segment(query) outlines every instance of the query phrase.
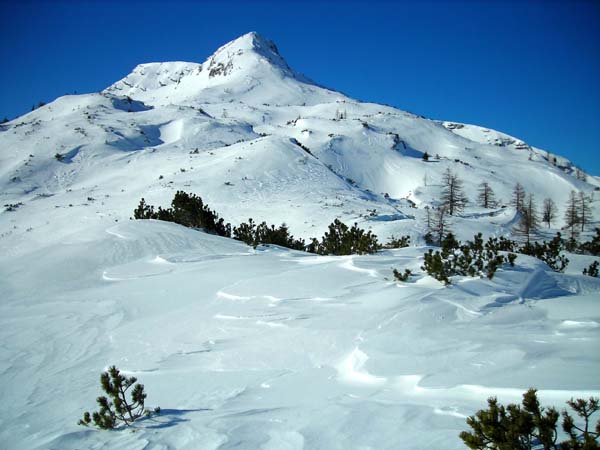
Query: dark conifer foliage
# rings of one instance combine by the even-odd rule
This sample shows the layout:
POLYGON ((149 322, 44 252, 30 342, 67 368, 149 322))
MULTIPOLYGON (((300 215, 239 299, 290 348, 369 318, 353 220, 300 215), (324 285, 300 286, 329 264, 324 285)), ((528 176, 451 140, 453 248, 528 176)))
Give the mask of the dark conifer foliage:
POLYGON ((305 241, 301 239, 296 239, 290 233, 286 224, 283 224, 276 228, 273 224, 269 226, 266 222, 256 225, 254 221, 250 218, 247 223, 241 223, 238 227, 234 227, 233 232, 233 238, 244 242, 256 248, 259 245, 272 244, 298 250, 304 250, 306 246, 305 241))
POLYGON ((558 233, 551 241, 547 242, 545 241, 541 243, 535 242, 529 242, 524 245, 518 250, 520 253, 532 256, 544 262, 553 270, 557 272, 563 272, 570 260, 560 253, 565 249, 565 244, 560 233, 558 233))
POLYGON ((599 410, 599 403, 597 398, 571 400, 566 403, 576 414, 582 423, 578 425, 572 415, 564 409, 562 413, 562 428, 568 434, 568 439, 559 443, 558 423, 561 415, 554 407, 545 408, 541 406, 537 396, 537 390, 532 388, 523 394, 523 399, 521 405, 515 404, 501 405, 494 396, 488 399, 488 408, 478 411, 475 415, 468 417, 466 421, 472 431, 462 431, 459 436, 468 448, 475 450, 595 450, 599 449, 598 438, 600 431, 600 420, 593 429, 591 422, 591 416, 599 410))
POLYGON ((585 242, 580 244, 579 248, 581 252, 587 254, 595 256, 600 256, 600 228, 595 228, 595 234, 591 241, 585 242))
POLYGON ((377 237, 370 231, 366 232, 355 223, 350 229, 343 223, 339 219, 335 219, 329 226, 327 231, 322 238, 320 242, 313 238, 308 250, 320 254, 340 255, 361 254, 373 253, 380 249, 377 237))
POLYGON ((160 206, 156 212, 153 205, 147 205, 143 197, 138 206, 134 211, 134 219, 153 219, 177 223, 187 227, 200 229, 220 236, 231 237, 231 225, 227 223, 215 212, 208 207, 203 201, 201 197, 181 191, 177 191, 171 203, 171 208, 163 210, 160 206))
POLYGON ((405 282, 409 281, 410 277, 411 277, 412 273, 410 269, 405 269, 404 272, 400 272, 396 269, 393 269, 393 273, 396 280, 398 281, 405 282))
MULTIPOLYGON (((373 253, 381 248, 375 235, 370 231, 366 231, 358 227, 356 223, 350 228, 337 219, 329 227, 329 231, 325 233, 321 241, 313 238, 308 246, 303 239, 296 239, 290 232, 286 224, 282 224, 278 227, 263 222, 257 225, 251 218, 246 223, 242 223, 233 229, 233 238, 254 246, 270 244, 283 246, 288 248, 322 254, 343 255, 373 253)), ((177 191, 169 209, 159 207, 157 211, 142 198, 138 206, 134 211, 134 219, 154 219, 178 223, 187 227, 199 229, 225 237, 232 237, 231 225, 227 223, 205 204, 199 196, 177 191)), ((407 246, 409 241, 408 235, 389 244, 397 246, 407 246)))
POLYGON ((477 234, 472 241, 468 241, 464 244, 456 240, 452 233, 448 233, 442 242, 441 251, 434 252, 431 248, 424 256, 424 263, 422 267, 428 274, 447 285, 451 283, 450 277, 456 275, 468 276, 473 277, 478 276, 492 279, 498 268, 507 263, 513 266, 517 256, 511 253, 507 255, 500 255, 496 240, 491 239, 484 243, 481 233, 477 234))
MULTIPOLYGON (((144 390, 144 385, 140 384, 136 384, 137 380, 135 377, 127 377, 121 374, 119 370, 115 366, 111 366, 108 371, 101 373, 100 382, 103 390, 108 396, 101 396, 96 399, 101 410, 91 413, 85 412, 82 419, 77 424, 87 426, 93 423, 97 427, 101 429, 113 429, 122 424, 129 426, 138 419, 144 415, 149 414, 144 405, 147 396, 144 390), (128 398, 127 392, 132 386, 133 388, 128 398)), ((159 407, 154 412, 160 412, 159 407)))
POLYGON ((598 278, 599 274, 599 265, 600 265, 598 261, 593 261, 588 268, 584 268, 582 273, 585 275, 598 278))
POLYGON ((404 248, 409 246, 410 244, 410 238, 408 235, 397 238, 393 235, 392 234, 389 241, 382 248, 389 249, 404 248))

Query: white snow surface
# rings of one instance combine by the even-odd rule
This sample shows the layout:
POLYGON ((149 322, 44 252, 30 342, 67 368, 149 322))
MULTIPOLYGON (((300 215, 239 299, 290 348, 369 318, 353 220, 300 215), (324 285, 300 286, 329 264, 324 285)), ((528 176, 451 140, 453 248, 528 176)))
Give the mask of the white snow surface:
MULTIPOLYGON (((565 275, 554 273, 538 260, 519 255, 516 268, 499 271, 493 280, 458 278, 447 288, 421 272, 426 205, 437 205, 443 172, 449 167, 460 176, 473 203, 481 181, 488 181, 505 206, 517 180, 539 201, 551 196, 559 207, 559 220, 539 237, 551 237, 562 224, 562 212, 571 189, 592 195, 600 185, 598 177, 577 180, 574 166, 563 156, 548 162, 548 154, 504 133, 472 125, 434 121, 386 106, 360 102, 321 86, 291 69, 270 41, 252 32, 226 44, 202 64, 181 62, 143 64, 101 93, 62 97, 0 127, 0 289, 0 397, 6 407, 0 409, 0 447, 8 449, 407 449, 461 449, 458 433, 466 428, 464 418, 484 406, 487 396, 515 402, 530 385, 539 388, 542 402, 560 407, 571 397, 600 395, 600 281, 580 274, 594 258, 574 255, 565 275), (142 196, 150 204, 167 206, 177 189, 196 193, 233 225, 248 219, 287 224, 297 237, 320 237, 335 218, 373 230, 385 242, 390 235, 411 235, 413 247, 365 256, 318 256, 271 246, 258 248, 168 223, 128 220, 142 196), (103 432, 75 425, 84 410, 94 410, 100 371, 114 364, 146 385, 149 406, 162 406, 162 415, 137 422, 135 431, 103 432), (394 283, 391 268, 410 268, 416 275, 411 283, 394 283)), ((461 240, 481 231, 486 236, 510 235, 516 215, 510 206, 487 210, 470 205, 451 225, 461 240)))

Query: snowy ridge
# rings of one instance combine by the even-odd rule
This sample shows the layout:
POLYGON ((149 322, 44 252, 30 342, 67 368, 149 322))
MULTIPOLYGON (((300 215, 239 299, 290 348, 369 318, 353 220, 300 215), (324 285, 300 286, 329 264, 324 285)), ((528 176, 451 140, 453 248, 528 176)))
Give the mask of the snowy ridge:
POLYGON ((67 96, 0 126, 0 231, 0 398, 12 408, 0 411, 0 447, 12 449, 142 448, 295 450, 304 449, 462 449, 458 433, 465 428, 464 418, 483 406, 488 395, 497 395, 501 401, 517 401, 526 387, 537 386, 542 402, 560 407, 567 398, 600 394, 597 348, 600 343, 599 281, 580 273, 594 259, 575 254, 565 274, 553 273, 537 259, 519 255, 515 269, 498 271, 493 280, 458 277, 448 289, 421 271, 427 206, 439 205, 442 175, 448 168, 462 179, 471 204, 450 224, 460 240, 481 232, 486 236, 510 236, 518 217, 509 202, 516 181, 539 202, 552 197, 559 208, 558 219, 538 236, 546 239, 560 230, 565 203, 571 190, 593 196, 594 217, 598 218, 598 177, 578 178, 574 164, 506 134, 473 125, 434 121, 387 106, 360 102, 318 85, 291 69, 271 41, 251 32, 221 47, 203 63, 175 62, 142 64, 101 93, 67 96), (256 222, 285 223, 296 237, 320 237, 334 218, 374 231, 384 243, 392 236, 410 235, 412 247, 365 256, 318 256, 277 247, 253 247, 168 223, 129 220, 141 197, 151 204, 167 206, 178 189, 197 194, 233 226, 252 217, 256 222), (149 406, 161 405, 163 415, 142 421, 135 432, 104 433, 75 426, 83 410, 93 408, 99 372, 113 363, 146 385, 149 406), (477 188, 485 180, 494 190, 501 205, 490 210, 476 206, 477 188), (392 268, 413 270, 411 283, 393 282, 392 268))
POLYGON ((217 99, 224 102, 226 98, 252 102, 259 97, 265 102, 282 102, 295 103, 303 96, 302 105, 308 102, 320 102, 326 99, 332 100, 344 96, 316 86, 311 80, 293 71, 279 53, 274 43, 262 37, 255 32, 251 32, 221 47, 202 64, 177 62, 141 64, 136 67, 131 74, 104 90, 112 94, 129 96, 155 104, 188 104, 196 102, 213 102, 217 99))

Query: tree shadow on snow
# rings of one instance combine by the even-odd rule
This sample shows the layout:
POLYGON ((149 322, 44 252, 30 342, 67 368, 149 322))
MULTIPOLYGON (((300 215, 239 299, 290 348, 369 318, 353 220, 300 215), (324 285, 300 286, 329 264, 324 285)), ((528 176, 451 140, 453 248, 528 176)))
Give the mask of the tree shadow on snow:
POLYGON ((190 422, 185 416, 191 413, 207 411, 212 411, 212 409, 206 408, 199 408, 197 409, 161 409, 160 414, 152 414, 151 416, 143 418, 137 421, 136 424, 138 423, 146 429, 158 429, 169 428, 183 422, 190 422))

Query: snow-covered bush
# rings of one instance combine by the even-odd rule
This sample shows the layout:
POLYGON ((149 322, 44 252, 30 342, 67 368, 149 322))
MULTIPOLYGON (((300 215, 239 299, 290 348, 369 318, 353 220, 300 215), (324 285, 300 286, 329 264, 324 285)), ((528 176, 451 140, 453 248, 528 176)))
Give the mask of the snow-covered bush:
MULTIPOLYGON (((134 377, 127 377, 121 374, 119 370, 115 366, 111 366, 107 371, 103 372, 100 378, 100 382, 103 390, 108 396, 100 396, 96 399, 101 410, 91 413, 85 412, 82 419, 78 423, 79 425, 88 426, 92 423, 97 427, 101 429, 113 429, 122 424, 129 426, 138 419, 143 416, 149 414, 144 405, 147 394, 145 393, 143 384, 137 384, 137 379, 134 377), (128 400, 127 392, 132 386, 133 388, 128 400)), ((160 413, 160 408, 156 408, 153 412, 160 413)))

